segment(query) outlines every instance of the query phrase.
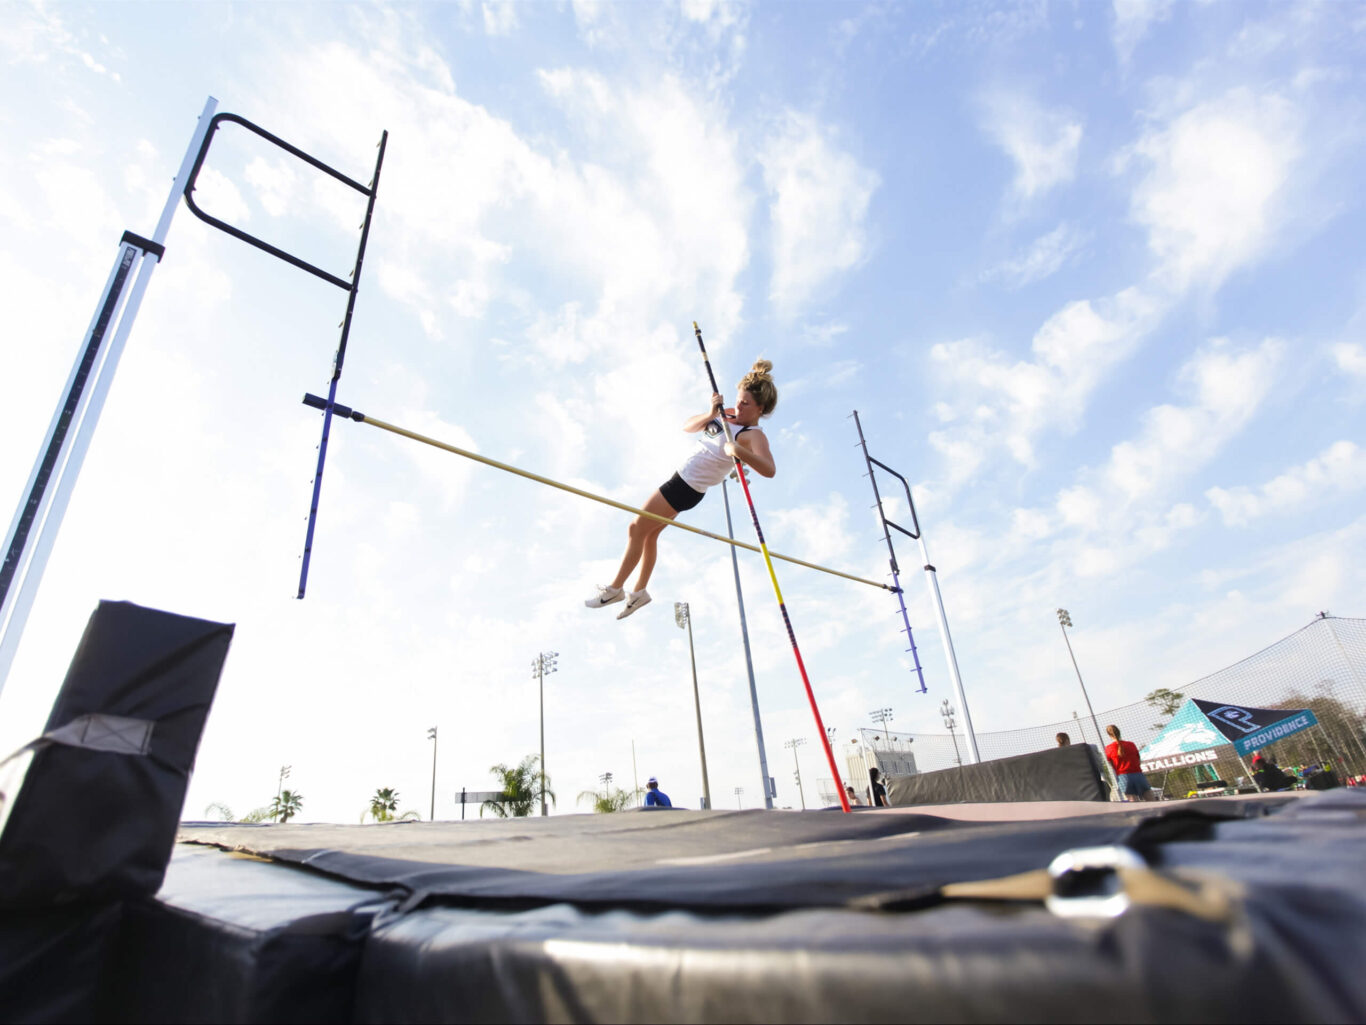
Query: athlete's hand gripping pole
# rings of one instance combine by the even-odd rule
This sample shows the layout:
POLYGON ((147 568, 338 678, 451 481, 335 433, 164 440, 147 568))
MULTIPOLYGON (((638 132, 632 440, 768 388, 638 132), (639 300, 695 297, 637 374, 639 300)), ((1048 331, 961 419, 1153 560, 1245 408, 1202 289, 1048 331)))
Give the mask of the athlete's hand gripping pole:
MULTIPOLYGON (((785 605, 763 534, 741 460, 733 456, 737 473, 750 511, 753 524, 798 667, 815 721, 817 734, 823 747, 843 811, 848 813, 851 809, 814 694, 785 605)), ((698 324, 694 321, 694 329, 713 393, 720 393, 698 324)), ((734 443, 723 409, 720 419, 728 443, 734 443)))

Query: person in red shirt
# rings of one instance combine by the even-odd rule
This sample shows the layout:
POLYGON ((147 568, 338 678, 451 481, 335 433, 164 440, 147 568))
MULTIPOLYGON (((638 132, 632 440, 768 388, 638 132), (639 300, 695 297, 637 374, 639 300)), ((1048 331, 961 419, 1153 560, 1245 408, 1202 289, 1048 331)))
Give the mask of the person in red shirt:
POLYGON ((1156 795, 1142 770, 1139 751, 1135 744, 1121 739, 1120 729, 1114 724, 1106 726, 1106 733, 1114 739, 1105 749, 1106 757, 1115 772, 1122 798, 1126 801, 1154 800, 1156 795))

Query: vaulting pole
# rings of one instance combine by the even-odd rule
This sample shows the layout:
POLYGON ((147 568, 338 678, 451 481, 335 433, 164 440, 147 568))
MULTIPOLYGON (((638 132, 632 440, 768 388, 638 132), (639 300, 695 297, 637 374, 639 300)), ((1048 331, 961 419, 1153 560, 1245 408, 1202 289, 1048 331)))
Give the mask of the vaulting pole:
MULTIPOLYGON (((781 592, 741 461, 732 456, 749 509, 759 543, 815 721, 817 735, 820 739, 831 771, 843 811, 848 813, 851 809, 818 707, 781 592)), ((720 393, 708 356, 700 329, 694 321, 694 329, 706 370, 714 393, 720 393)), ((733 440, 728 423, 722 413, 720 421, 729 443, 733 440)))

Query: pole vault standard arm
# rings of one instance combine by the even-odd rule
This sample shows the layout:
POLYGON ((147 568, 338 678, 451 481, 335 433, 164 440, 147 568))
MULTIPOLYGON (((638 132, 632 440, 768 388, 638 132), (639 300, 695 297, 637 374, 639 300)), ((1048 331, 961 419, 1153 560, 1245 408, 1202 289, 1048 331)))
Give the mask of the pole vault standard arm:
MULTIPOLYGON (((859 436, 876 496, 877 492, 873 466, 880 467, 902 482, 911 514, 914 533, 886 519, 879 496, 877 507, 885 527, 893 527, 918 542, 931 600, 935 608, 948 669, 962 716, 969 750, 974 764, 981 761, 966 695, 964 691, 937 579, 937 571, 931 563, 915 509, 908 483, 903 475, 869 456, 860 425, 859 436)), ((894 578, 899 583, 893 554, 894 578)), ((921 678, 921 690, 925 691, 923 672, 921 678)), ((886 533, 889 550, 891 546, 890 534, 886 533)), ((858 413, 854 411, 853 415, 858 425, 858 413)), ((907 621, 906 632, 910 636, 910 627, 907 621)), ((904 598, 901 609, 905 617, 904 598)))
MULTIPOLYGON (((915 540, 919 540, 921 536, 920 526, 908 482, 903 475, 875 458, 868 456, 868 462, 872 465, 879 467, 899 480, 903 486, 912 520, 913 530, 908 530, 883 516, 884 523, 888 526, 897 530, 915 540)), ((881 510, 881 500, 879 495, 879 510, 881 510)), ((877 495, 876 484, 874 480, 874 490, 877 495)))
POLYGON ((912 655, 914 669, 919 685, 919 692, 923 694, 928 690, 910 622, 904 594, 900 584, 898 563, 889 528, 894 527, 902 533, 915 538, 919 538, 919 527, 910 493, 909 484, 901 474, 871 457, 868 451, 857 410, 852 412, 859 438, 859 443, 866 461, 868 471, 867 475, 874 492, 877 510, 884 530, 884 540, 888 548, 890 567, 903 625, 902 631, 906 634, 909 647, 906 651, 912 655), (877 482, 874 463, 903 482, 916 533, 912 533, 887 519, 877 482))
POLYGON ((186 203, 194 215, 214 227, 285 262, 297 267, 340 288, 348 294, 341 335, 333 365, 314 478, 297 594, 299 600, 305 596, 333 411, 332 404, 344 362, 354 307, 359 285, 387 141, 387 131, 383 132, 378 147, 379 151, 371 184, 367 187, 311 155, 238 115, 223 112, 211 118, 184 189, 186 203), (205 212, 194 200, 193 191, 217 129, 224 121, 240 125, 264 140, 367 197, 367 205, 355 262, 348 281, 205 212))
POLYGON ((225 121, 238 124, 274 145, 366 196, 373 196, 373 189, 359 183, 319 160, 240 116, 229 113, 221 113, 213 117, 194 163, 192 171, 184 190, 186 204, 194 215, 214 227, 349 292, 355 288, 355 282, 341 278, 203 211, 194 200, 193 192, 201 169, 219 125, 225 121))

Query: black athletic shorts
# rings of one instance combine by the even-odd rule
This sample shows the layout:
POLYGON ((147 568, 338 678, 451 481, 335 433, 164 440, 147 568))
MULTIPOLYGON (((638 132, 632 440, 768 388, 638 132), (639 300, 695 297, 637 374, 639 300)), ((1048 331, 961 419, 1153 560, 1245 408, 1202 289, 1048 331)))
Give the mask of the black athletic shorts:
POLYGON ((674 473, 668 482, 662 485, 659 489, 660 494, 674 510, 681 513, 697 506, 704 499, 704 494, 695 490, 682 479, 678 473, 674 473))

